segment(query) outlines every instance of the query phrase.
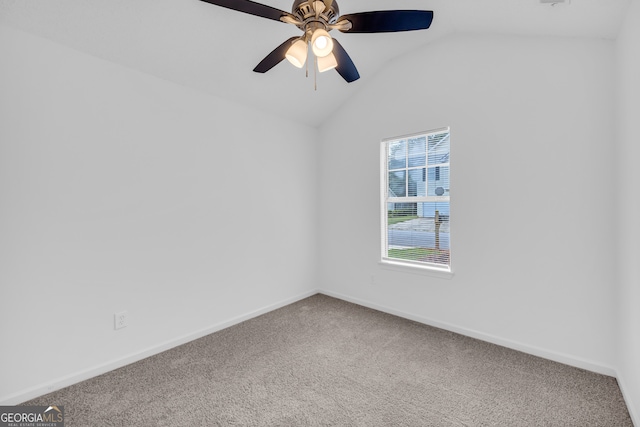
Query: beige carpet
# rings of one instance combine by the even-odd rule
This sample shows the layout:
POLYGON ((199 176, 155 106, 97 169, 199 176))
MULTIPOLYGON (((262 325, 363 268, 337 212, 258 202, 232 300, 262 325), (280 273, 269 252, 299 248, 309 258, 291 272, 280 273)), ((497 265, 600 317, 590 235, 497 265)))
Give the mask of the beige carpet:
POLYGON ((34 405, 65 405, 66 426, 418 426, 604 426, 608 427, 633 426, 615 379, 581 370, 375 311, 322 295, 317 295, 141 361, 28 402, 34 405))

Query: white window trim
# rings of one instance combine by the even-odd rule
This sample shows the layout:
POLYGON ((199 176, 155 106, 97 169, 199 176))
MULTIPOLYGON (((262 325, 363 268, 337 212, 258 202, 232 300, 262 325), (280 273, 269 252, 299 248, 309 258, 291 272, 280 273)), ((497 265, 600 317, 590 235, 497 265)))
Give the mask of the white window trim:
MULTIPOLYGON (((447 279, 451 279, 454 275, 451 259, 450 260, 449 266, 391 258, 385 256, 388 245, 388 232, 381 233, 380 259, 379 264, 382 268, 406 273, 417 274, 447 279)), ((404 139, 423 134, 427 135, 435 133, 450 132, 449 126, 437 129, 398 136, 383 139, 380 143, 380 222, 379 230, 382 230, 384 222, 387 222, 387 191, 388 187, 387 158, 387 142, 404 139)), ((426 196, 424 197, 410 197, 396 198, 400 202, 411 202, 442 201, 449 200, 449 198, 437 196, 426 196)), ((445 166, 449 166, 448 162, 445 166)))
POLYGON ((446 279, 452 279, 455 274, 451 266, 448 268, 441 266, 433 266, 425 264, 417 265, 407 261, 398 260, 391 258, 383 258, 379 263, 380 267, 387 270, 399 272, 446 279))

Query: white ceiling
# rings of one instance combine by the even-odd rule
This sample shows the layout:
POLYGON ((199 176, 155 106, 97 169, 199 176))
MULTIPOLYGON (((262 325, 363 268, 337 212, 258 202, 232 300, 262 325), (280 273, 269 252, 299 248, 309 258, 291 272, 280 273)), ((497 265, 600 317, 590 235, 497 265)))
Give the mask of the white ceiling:
MULTIPOLYGON (((545 6, 537 0, 338 0, 341 14, 388 9, 421 9, 434 11, 434 20, 429 30, 401 33, 371 34, 334 34, 350 55, 362 77, 349 85, 334 71, 317 75, 318 90, 314 92, 313 75, 305 79, 305 72, 284 61, 265 74, 251 72, 258 62, 287 38, 301 34, 294 26, 226 9, 197 0, 0 0, 0 23, 40 36, 81 51, 182 85, 314 126, 320 126, 331 112, 368 81, 377 70, 395 57, 408 53, 449 34, 458 33, 585 37, 615 39, 630 0, 572 0, 570 5, 545 6)), ((289 12, 293 0, 263 0, 260 2, 289 12)))

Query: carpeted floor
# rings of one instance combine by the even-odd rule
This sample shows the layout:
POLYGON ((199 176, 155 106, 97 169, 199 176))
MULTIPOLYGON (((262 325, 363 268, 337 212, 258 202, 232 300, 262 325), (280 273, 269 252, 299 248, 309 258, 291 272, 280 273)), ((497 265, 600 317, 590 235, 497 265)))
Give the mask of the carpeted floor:
POLYGON ((601 426, 612 427, 633 426, 615 379, 546 360, 372 310, 322 295, 309 298, 141 361, 25 403, 35 405, 64 404, 67 426, 464 426, 601 426))

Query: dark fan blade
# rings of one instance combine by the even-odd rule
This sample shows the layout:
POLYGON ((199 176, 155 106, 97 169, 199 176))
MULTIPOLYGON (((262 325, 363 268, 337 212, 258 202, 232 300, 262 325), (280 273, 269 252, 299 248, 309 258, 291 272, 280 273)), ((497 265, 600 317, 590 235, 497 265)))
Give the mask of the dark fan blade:
POLYGON ((352 33, 368 33, 391 32, 419 30, 429 28, 433 19, 433 11, 409 10, 391 10, 389 11, 374 11, 343 15, 339 18, 338 23, 346 19, 352 23, 351 29, 342 31, 352 33))
POLYGON ((349 83, 361 78, 353 62, 345 50, 337 40, 333 38, 334 47, 333 48, 333 53, 336 59, 337 63, 336 71, 349 83))
POLYGON ((275 8, 248 0, 201 0, 211 4, 216 5, 238 11, 244 12, 249 14, 274 20, 279 21, 282 16, 290 14, 275 8))
POLYGON ((268 71, 284 59, 287 51, 294 41, 300 37, 292 37, 286 41, 276 48, 269 54, 254 68, 254 72, 264 73, 268 71))

